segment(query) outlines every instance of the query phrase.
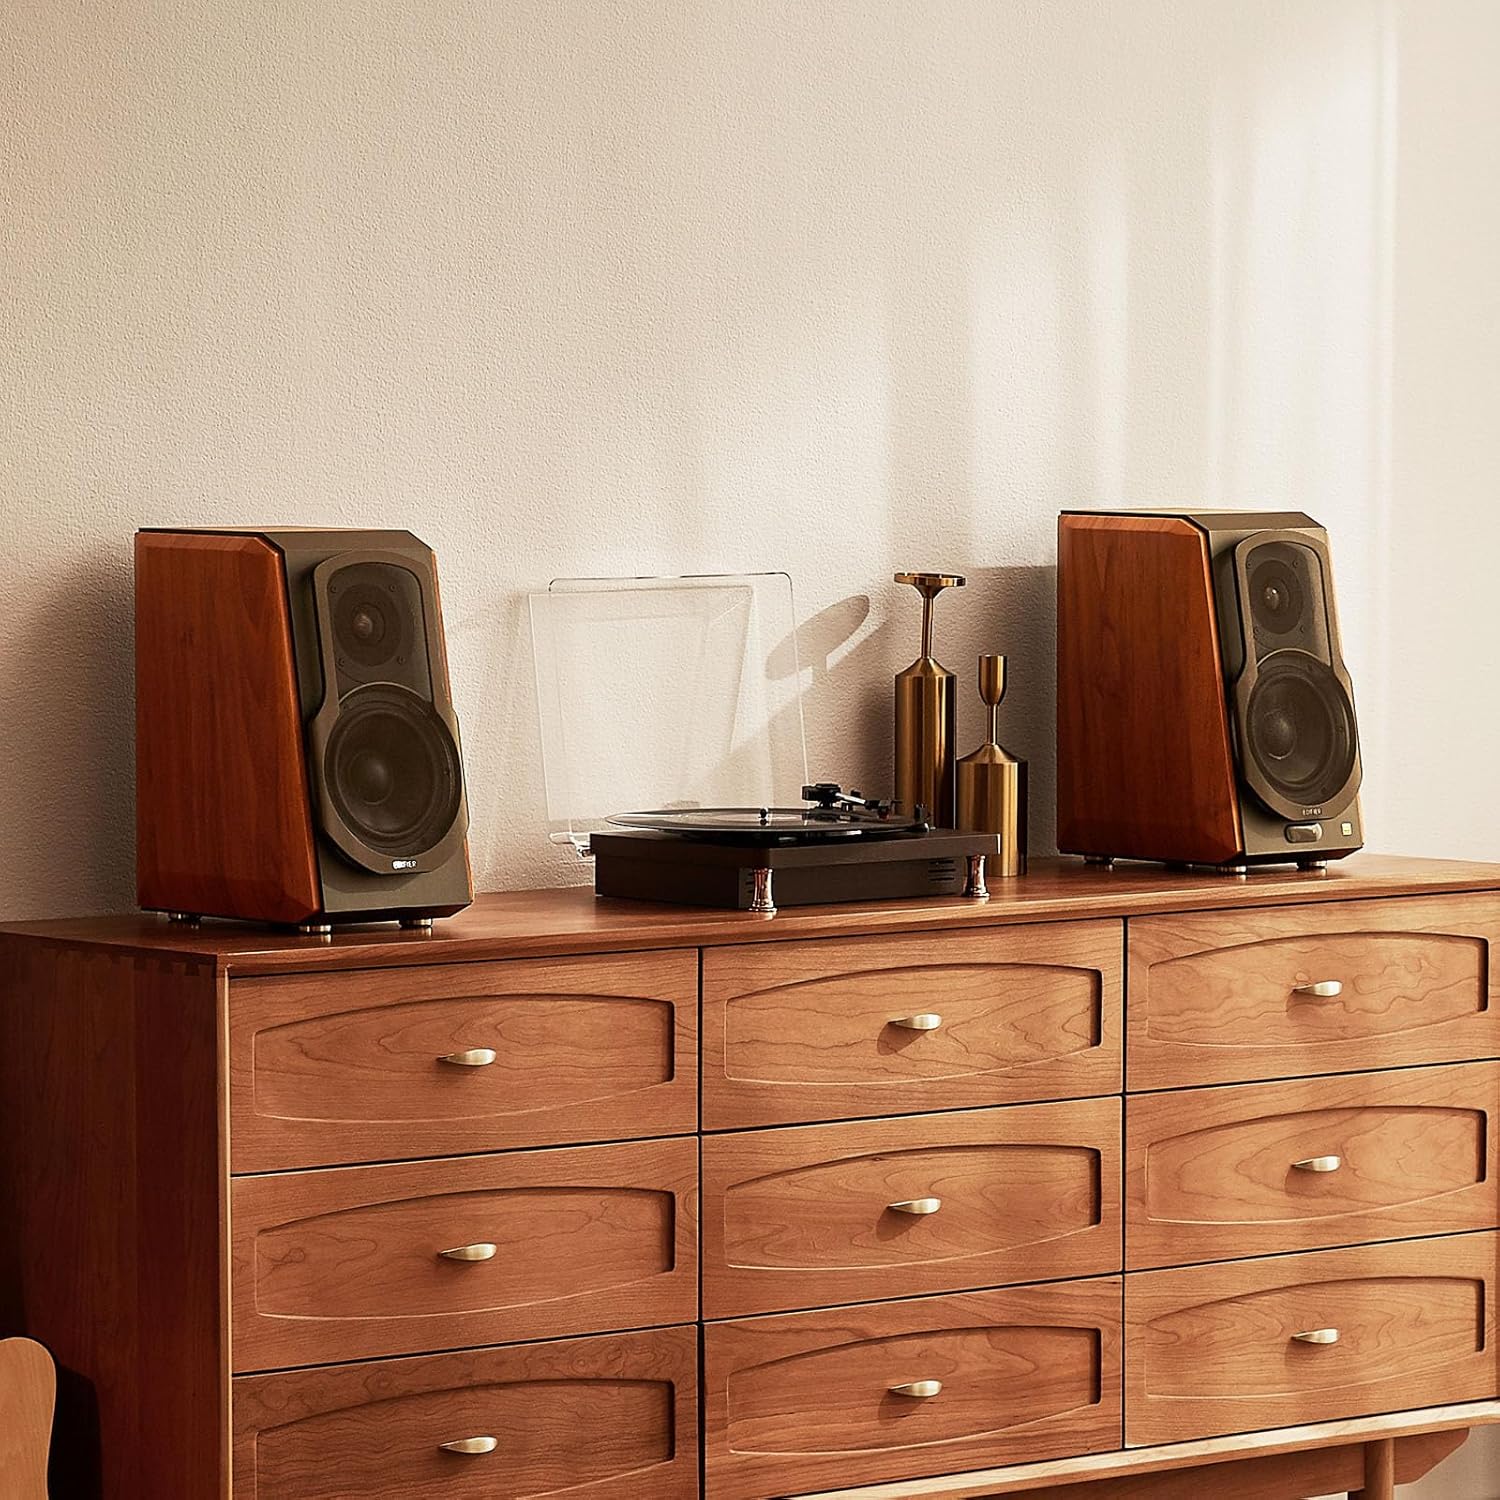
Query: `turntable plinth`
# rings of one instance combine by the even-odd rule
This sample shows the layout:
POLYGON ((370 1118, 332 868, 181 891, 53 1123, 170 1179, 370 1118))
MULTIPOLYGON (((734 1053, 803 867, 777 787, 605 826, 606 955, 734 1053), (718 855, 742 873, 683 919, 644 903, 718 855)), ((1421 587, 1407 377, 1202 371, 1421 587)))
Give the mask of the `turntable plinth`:
POLYGON ((761 846, 684 839, 670 834, 634 831, 591 835, 596 891, 602 896, 754 911, 758 871, 770 870, 774 877, 774 903, 777 909, 812 905, 961 896, 968 887, 970 858, 998 854, 999 842, 993 835, 937 830, 913 838, 857 839, 761 846))

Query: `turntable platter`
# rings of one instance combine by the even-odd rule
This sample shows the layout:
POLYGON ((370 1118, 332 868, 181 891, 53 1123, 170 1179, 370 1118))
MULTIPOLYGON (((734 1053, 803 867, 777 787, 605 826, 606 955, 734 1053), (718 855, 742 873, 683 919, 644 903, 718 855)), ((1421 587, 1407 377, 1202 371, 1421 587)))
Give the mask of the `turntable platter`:
POLYGON ((666 809, 620 814, 607 819, 616 826, 703 837, 723 836, 752 839, 805 840, 919 832, 927 826, 921 821, 853 809, 809 808, 690 808, 666 809))

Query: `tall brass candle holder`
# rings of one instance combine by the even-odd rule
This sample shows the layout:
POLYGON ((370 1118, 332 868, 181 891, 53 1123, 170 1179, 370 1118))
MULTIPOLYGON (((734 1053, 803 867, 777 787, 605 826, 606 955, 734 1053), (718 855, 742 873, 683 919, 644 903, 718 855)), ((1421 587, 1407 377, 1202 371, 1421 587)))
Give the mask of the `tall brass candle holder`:
POLYGON ((956 700, 954 675, 938 663, 932 656, 933 601, 945 588, 965 586, 964 576, 936 573, 905 572, 894 575, 896 582, 915 587, 923 599, 921 646, 919 658, 895 677, 895 799, 906 813, 921 805, 934 827, 954 827, 954 757, 956 753, 956 700))
POLYGON ((1000 854, 990 857, 990 874, 997 879, 1025 874, 1027 834, 1027 761, 1012 755, 998 744, 998 710, 1007 686, 1006 656, 988 654, 978 657, 978 685, 981 698, 989 708, 989 734, 986 742, 956 763, 957 827, 964 830, 996 833, 1000 842, 1000 854))

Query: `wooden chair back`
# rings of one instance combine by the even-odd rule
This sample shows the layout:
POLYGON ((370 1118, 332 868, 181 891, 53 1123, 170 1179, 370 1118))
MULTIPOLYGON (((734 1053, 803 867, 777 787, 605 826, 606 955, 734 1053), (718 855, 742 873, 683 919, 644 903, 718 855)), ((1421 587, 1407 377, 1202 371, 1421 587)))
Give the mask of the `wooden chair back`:
POLYGON ((50 1354, 39 1344, 23 1337, 0 1340, 0 1494, 8 1500, 47 1500, 47 1467, 55 1403, 56 1373, 50 1354))

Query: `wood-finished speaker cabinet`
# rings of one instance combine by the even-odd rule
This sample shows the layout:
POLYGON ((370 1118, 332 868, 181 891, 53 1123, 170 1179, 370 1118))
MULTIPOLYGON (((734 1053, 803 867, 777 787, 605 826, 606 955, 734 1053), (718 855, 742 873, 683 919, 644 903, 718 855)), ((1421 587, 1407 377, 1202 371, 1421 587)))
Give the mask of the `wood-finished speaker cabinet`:
POLYGON ((406 531, 332 530, 187 531, 149 529, 137 533, 135 548, 137 859, 139 905, 185 917, 210 915, 319 928, 341 921, 397 920, 416 926, 463 909, 473 899, 466 841, 468 821, 458 728, 451 701, 434 555, 406 531))
POLYGON ((1149 512, 1066 512, 1060 517, 1058 565, 1057 800, 1059 850, 1101 860, 1125 857, 1238 870, 1257 863, 1294 862, 1310 868, 1358 849, 1363 839, 1358 801, 1361 767, 1352 685, 1342 660, 1326 531, 1305 514, 1162 509, 1149 512))

